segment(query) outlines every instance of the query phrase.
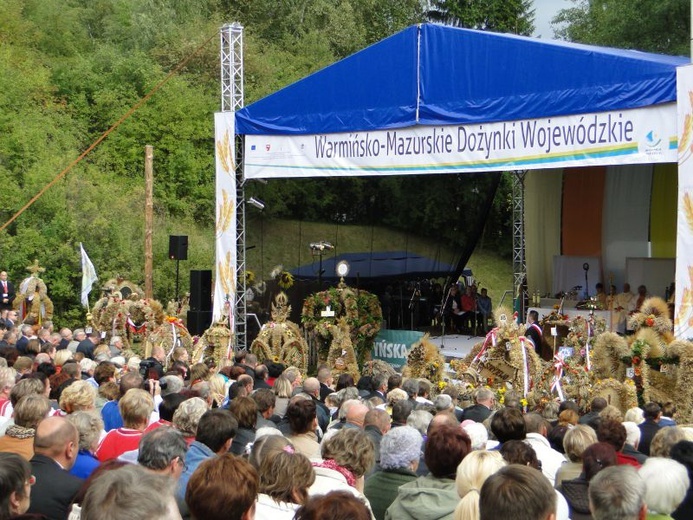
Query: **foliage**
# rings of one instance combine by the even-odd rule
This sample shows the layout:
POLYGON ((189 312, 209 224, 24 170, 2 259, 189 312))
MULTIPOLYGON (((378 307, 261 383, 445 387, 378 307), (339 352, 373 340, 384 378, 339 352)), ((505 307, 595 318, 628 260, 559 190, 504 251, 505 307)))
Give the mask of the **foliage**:
POLYGON ((690 46, 690 2, 686 0, 572 0, 575 6, 567 9, 562 9, 552 21, 556 35, 560 38, 577 42, 677 55, 688 55, 690 46))
MULTIPOLYGON (((164 301, 176 297, 176 263, 167 260, 168 234, 186 234, 190 237, 189 260, 181 263, 180 293, 187 291, 187 270, 213 266, 214 173, 213 113, 219 109, 219 73, 218 28, 224 22, 238 20, 245 25, 245 101, 251 102, 426 17, 419 0, 156 0, 64 0, 56 3, 39 0, 0 0, 0 183, 0 223, 5 223, 18 211, 197 48, 199 53, 126 121, 0 234, 1 266, 15 282, 29 274, 24 269, 36 259, 47 269, 43 276, 54 304, 57 325, 76 325, 84 320, 85 311, 79 305, 80 282, 79 243, 83 243, 102 281, 118 275, 143 284, 144 200, 143 173, 144 145, 154 146, 154 297, 164 301)), ((471 239, 454 226, 464 207, 475 207, 474 188, 487 189, 488 179, 442 175, 435 178, 275 181, 262 188, 270 217, 379 226, 436 237, 454 250, 471 239)), ((509 230, 502 238, 486 236, 486 245, 495 248, 499 240, 509 242, 509 230)), ((503 222, 501 209, 489 221, 503 222)))
POLYGON ((451 25, 467 28, 525 35, 530 36, 534 29, 534 12, 531 8, 533 4, 532 0, 432 0, 428 15, 431 20, 438 21, 451 25))

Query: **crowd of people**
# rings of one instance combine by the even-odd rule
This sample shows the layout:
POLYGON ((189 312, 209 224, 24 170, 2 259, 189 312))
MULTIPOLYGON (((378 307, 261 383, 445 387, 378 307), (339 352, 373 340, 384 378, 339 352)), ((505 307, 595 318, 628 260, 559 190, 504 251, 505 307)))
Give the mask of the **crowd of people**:
POLYGON ((103 344, 101 334, 83 330, 54 332, 48 327, 20 327, 21 341, 11 341, 14 327, 5 331, 0 353, 0 518, 88 519, 152 518, 311 520, 412 519, 624 519, 693 519, 693 496, 689 490, 693 460, 693 430, 675 424, 676 411, 671 403, 650 403, 623 413, 600 398, 593 399, 588 410, 580 410, 574 401, 552 402, 535 411, 522 410, 519 398, 507 392, 501 405, 490 388, 476 389, 473 403, 461 403, 452 385, 436 396, 429 381, 384 374, 354 378, 342 373, 335 381, 329 367, 319 366, 315 378, 271 361, 261 365, 253 354, 240 351, 222 367, 211 362, 190 364, 187 351, 179 346, 169 354, 156 345, 147 359, 137 358, 116 335, 103 344))

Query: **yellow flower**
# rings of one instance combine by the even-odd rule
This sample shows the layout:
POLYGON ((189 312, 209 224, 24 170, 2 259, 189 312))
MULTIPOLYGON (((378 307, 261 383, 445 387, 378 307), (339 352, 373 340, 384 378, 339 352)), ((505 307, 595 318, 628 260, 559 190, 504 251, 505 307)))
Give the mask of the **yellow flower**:
POLYGON ((527 399, 523 398, 520 400, 520 404, 524 407, 525 407, 529 404, 528 403, 527 399))

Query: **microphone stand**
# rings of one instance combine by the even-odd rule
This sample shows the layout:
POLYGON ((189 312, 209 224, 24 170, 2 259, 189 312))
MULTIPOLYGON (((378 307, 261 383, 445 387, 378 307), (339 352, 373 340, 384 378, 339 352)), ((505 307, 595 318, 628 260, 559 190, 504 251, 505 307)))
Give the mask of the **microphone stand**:
POLYGON ((414 329, 414 312, 415 300, 420 294, 418 281, 414 286, 414 288, 410 300, 409 304, 410 316, 410 327, 413 332, 414 329))
POLYGON ((441 316, 441 349, 444 348, 445 326, 446 317, 445 316, 445 311, 451 292, 452 286, 450 286, 447 291, 443 296, 441 308, 440 312, 441 316))

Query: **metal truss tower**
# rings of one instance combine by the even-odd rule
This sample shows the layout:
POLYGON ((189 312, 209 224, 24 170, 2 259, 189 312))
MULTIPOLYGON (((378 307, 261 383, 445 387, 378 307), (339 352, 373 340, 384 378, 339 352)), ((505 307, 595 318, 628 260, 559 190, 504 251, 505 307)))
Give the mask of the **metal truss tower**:
MULTIPOLYGON (((236 187, 236 267, 235 271, 236 283, 236 292, 234 306, 234 330, 237 349, 247 349, 247 318, 245 273, 246 267, 245 191, 244 187, 243 162, 243 138, 236 135, 236 163, 235 167, 236 187)), ((244 74, 243 51, 243 25, 236 23, 223 25, 220 32, 221 54, 221 98, 222 112, 236 111, 244 106, 244 74)))
POLYGON ((513 171, 512 194, 513 234, 513 277, 514 285, 513 289, 516 296, 516 303, 515 307, 519 313, 520 322, 525 322, 525 308, 527 300, 526 268, 525 249, 524 206, 524 182, 527 171, 513 171))

